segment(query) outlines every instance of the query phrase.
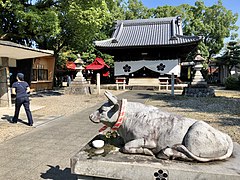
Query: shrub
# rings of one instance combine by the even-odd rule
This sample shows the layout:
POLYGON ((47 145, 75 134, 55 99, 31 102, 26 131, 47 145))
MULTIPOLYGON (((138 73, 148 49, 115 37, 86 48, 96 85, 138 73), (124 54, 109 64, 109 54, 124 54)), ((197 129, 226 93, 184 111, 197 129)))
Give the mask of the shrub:
POLYGON ((230 77, 226 78, 225 83, 226 84, 224 84, 226 89, 231 90, 240 90, 240 76, 237 77, 233 76, 228 76, 230 77))

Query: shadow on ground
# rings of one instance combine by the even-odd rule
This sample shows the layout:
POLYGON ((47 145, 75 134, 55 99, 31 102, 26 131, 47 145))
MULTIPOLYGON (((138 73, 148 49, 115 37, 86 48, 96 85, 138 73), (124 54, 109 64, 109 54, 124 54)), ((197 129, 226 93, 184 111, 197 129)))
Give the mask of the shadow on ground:
POLYGON ((223 126, 240 126, 240 117, 238 118, 221 118, 219 119, 221 120, 216 122, 220 124, 223 126))
POLYGON ((10 116, 5 114, 3 115, 2 115, 1 119, 4 120, 6 120, 10 123, 13 117, 14 116, 10 116))
POLYGON ((66 168, 62 170, 59 165, 55 166, 50 165, 46 165, 50 168, 45 173, 41 173, 40 177, 44 179, 59 180, 77 180, 77 176, 73 174, 71 174, 71 170, 70 168, 66 168))
POLYGON ((145 90, 147 91, 141 91, 143 92, 147 92, 145 93, 140 93, 140 91, 136 91, 132 90, 134 91, 128 91, 120 94, 116 97, 119 99, 125 98, 129 100, 130 101, 134 101, 136 99, 146 99, 146 100, 150 98, 151 98, 152 95, 154 91, 149 91, 145 90), (129 98, 127 97, 131 97, 131 99, 129 98))
POLYGON ((46 91, 42 91, 34 92, 32 95, 31 93, 31 97, 38 97, 53 96, 60 96, 64 94, 64 92, 63 91, 55 90, 57 91, 53 90, 44 90, 46 91))
MULTIPOLYGON (((5 120, 9 122, 10 123, 12 123, 12 120, 13 116, 5 115, 4 115, 0 118, 3 120, 5 120)), ((18 119, 17 123, 21 123, 27 125, 29 124, 21 119, 18 119)))

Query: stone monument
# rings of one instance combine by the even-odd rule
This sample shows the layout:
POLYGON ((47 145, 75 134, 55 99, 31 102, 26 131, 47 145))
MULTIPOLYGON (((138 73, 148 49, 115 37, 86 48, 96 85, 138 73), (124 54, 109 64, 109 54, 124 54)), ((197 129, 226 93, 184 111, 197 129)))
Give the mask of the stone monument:
POLYGON ((199 50, 195 58, 194 59, 195 67, 194 65, 195 74, 193 80, 189 86, 184 88, 183 93, 183 95, 194 97, 214 97, 215 95, 214 89, 209 87, 206 82, 202 75, 201 70, 203 66, 202 64, 205 60, 201 55, 201 54, 199 50))
POLYGON ((229 180, 240 180, 240 145, 232 142, 231 138, 226 134, 221 132, 204 122, 178 116, 164 112, 156 107, 152 106, 148 106, 142 103, 127 101, 127 99, 120 100, 109 92, 104 92, 108 99, 108 102, 104 104, 89 116, 90 120, 95 123, 102 123, 105 125, 99 130, 100 134, 96 136, 75 155, 71 159, 71 173, 76 175, 77 180, 118 179, 131 180, 146 179, 173 180, 177 179, 181 180, 185 179, 194 180, 206 179, 210 180, 229 180), (178 161, 173 156, 181 158, 185 158, 185 161, 178 161), (166 156, 159 157, 158 155, 164 153, 166 156), (186 152, 185 156, 178 156, 186 152), (144 156, 140 154, 149 155, 144 156), (166 158, 172 156, 170 159, 166 158))
POLYGON ((80 54, 76 55, 78 56, 77 60, 74 61, 75 65, 76 63, 76 68, 77 72, 76 76, 69 86, 69 87, 66 88, 65 91, 66 94, 90 94, 92 93, 92 89, 90 84, 88 83, 87 82, 85 78, 82 73, 82 72, 84 69, 83 65, 84 63, 82 59, 81 58, 80 54))

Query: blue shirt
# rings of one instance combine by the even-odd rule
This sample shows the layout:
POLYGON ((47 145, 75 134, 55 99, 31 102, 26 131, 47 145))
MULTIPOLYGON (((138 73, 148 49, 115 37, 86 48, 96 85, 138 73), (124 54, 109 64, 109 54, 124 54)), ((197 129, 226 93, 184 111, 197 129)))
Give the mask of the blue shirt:
POLYGON ((15 88, 16 90, 16 98, 27 97, 28 97, 27 91, 27 87, 29 87, 28 83, 24 81, 19 82, 19 81, 15 82, 14 82, 12 86, 12 88, 15 88))

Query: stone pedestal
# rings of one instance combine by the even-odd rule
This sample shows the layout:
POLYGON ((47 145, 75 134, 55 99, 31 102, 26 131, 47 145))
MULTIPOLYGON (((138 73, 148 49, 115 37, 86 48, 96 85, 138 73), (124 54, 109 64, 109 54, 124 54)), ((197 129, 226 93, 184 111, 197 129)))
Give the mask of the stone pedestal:
POLYGON ((66 88, 65 90, 65 94, 72 94, 76 95, 85 94, 93 94, 93 87, 88 84, 82 84, 80 85, 72 85, 66 88))
POLYGON ((189 87, 184 87, 183 92, 182 94, 186 96, 193 97, 213 97, 215 96, 215 92, 213 88, 207 87, 191 86, 187 86, 189 87))
POLYGON ((92 86, 88 83, 87 82, 85 78, 81 77, 77 77, 70 83, 72 84, 68 85, 70 86, 65 88, 65 94, 72 94, 76 95, 85 94, 92 94, 94 90, 93 91, 93 86, 92 86))
POLYGON ((151 156, 140 155, 126 154, 120 153, 117 148, 105 148, 102 153, 100 149, 98 152, 99 156, 95 150, 96 155, 93 155, 94 150, 88 144, 82 149, 73 157, 71 159, 71 172, 77 175, 78 179, 98 180, 101 179, 122 179, 126 180, 149 179, 158 179, 173 180, 177 179, 182 180, 191 180, 195 179, 198 180, 203 179, 220 180, 240 180, 240 145, 234 142, 234 151, 232 157, 224 161, 215 161, 206 163, 188 162, 172 160, 161 160, 151 156))

